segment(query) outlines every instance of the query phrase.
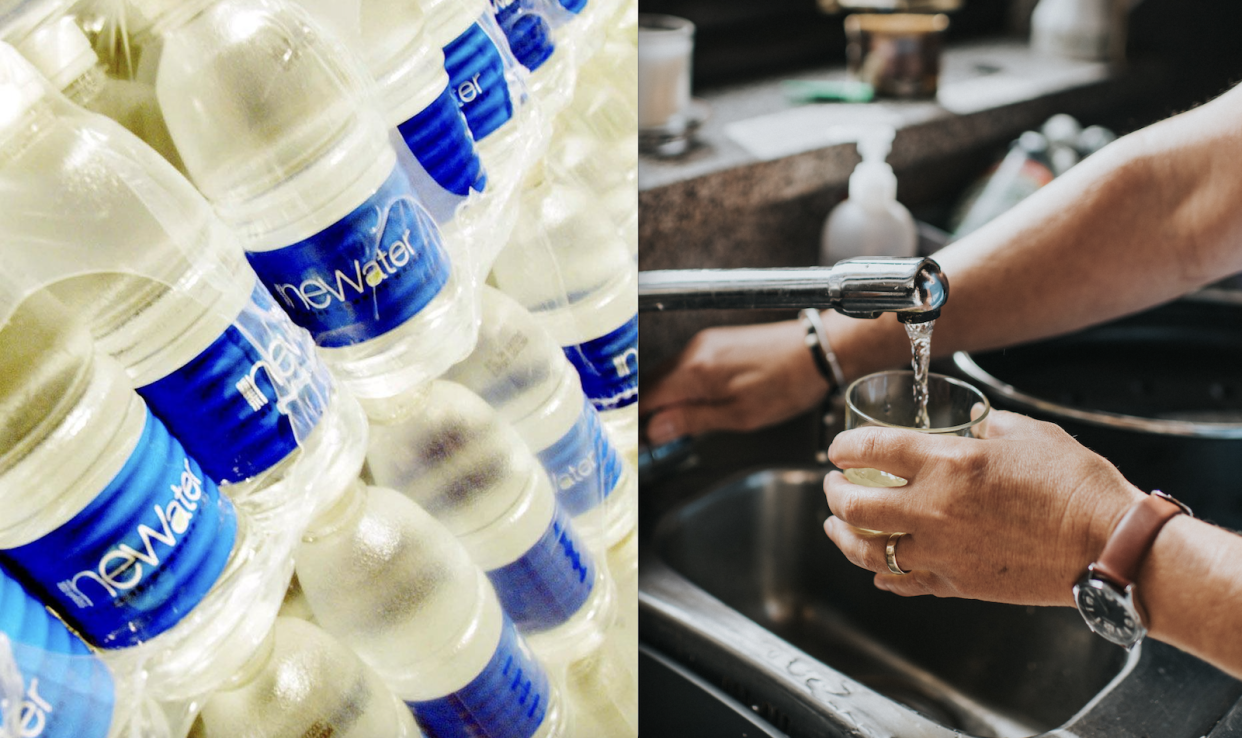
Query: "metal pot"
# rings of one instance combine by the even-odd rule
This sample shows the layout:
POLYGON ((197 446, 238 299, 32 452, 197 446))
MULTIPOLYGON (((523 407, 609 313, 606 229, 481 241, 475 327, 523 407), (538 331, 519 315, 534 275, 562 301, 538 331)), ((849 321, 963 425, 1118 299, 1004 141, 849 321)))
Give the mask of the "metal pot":
POLYGON ((971 355, 959 352, 953 359, 955 371, 984 390, 995 406, 1057 423, 1088 447, 1112 461, 1129 480, 1144 490, 1160 489, 1190 504, 1196 515, 1232 529, 1242 529, 1242 304, 1188 298, 1075 334, 999 351, 971 355))

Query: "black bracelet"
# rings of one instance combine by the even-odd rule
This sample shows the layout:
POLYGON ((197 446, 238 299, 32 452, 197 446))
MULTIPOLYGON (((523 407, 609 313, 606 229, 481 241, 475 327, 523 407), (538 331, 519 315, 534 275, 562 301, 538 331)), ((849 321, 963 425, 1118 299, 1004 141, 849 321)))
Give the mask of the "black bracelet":
POLYGON ((806 330, 804 341, 811 353, 818 371, 829 384, 830 394, 843 391, 845 379, 838 360, 827 338, 819 311, 808 307, 800 312, 799 317, 806 330))

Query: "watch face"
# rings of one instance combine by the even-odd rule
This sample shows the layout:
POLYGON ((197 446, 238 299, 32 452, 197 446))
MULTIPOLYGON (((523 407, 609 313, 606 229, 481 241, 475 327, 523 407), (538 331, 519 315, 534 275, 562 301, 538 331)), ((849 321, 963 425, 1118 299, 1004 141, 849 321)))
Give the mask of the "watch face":
POLYGON ((1111 642, 1129 648, 1147 633, 1139 617, 1129 592, 1119 590, 1109 583, 1087 576, 1073 588, 1078 609, 1092 630, 1111 642))

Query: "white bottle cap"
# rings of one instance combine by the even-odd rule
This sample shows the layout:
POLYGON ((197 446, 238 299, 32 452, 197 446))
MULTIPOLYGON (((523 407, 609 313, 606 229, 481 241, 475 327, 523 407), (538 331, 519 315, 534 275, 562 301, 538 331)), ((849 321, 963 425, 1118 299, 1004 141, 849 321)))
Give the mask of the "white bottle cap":
POLYGON ((16 48, 48 79, 57 90, 63 90, 90 70, 98 63, 98 58, 86 36, 71 17, 63 16, 37 28, 16 44, 16 48))
POLYGON ((0 41, 0 130, 5 130, 22 119, 24 113, 47 93, 47 83, 33 66, 12 47, 0 41))

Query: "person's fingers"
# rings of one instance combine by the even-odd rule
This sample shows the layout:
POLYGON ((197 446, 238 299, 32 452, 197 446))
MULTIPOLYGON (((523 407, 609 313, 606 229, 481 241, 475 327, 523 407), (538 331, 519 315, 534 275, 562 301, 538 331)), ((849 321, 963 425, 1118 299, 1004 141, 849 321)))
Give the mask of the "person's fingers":
POLYGON ((882 470, 912 482, 919 471, 933 453, 950 443, 966 440, 958 438, 921 433, 911 430, 876 427, 864 427, 842 432, 836 435, 828 451, 830 461, 839 468, 873 468, 882 470))
POLYGON ((904 487, 889 488, 871 487, 853 484, 840 471, 832 471, 824 477, 824 493, 831 512, 848 524, 865 529, 895 531, 907 531, 914 528, 914 517, 907 511, 911 498, 904 487))
MULTIPOLYGON (((824 523, 825 533, 842 552, 850 562, 859 567, 877 573, 885 573, 890 571, 887 564, 886 547, 890 533, 868 531, 852 526, 835 516, 830 516, 824 523)), ((917 566, 919 555, 916 538, 908 534, 900 537, 897 543, 896 556, 899 566, 905 571, 910 571, 917 566)))
POLYGON ((722 356, 720 332, 728 329, 709 329, 696 334, 678 355, 658 368, 651 379, 643 383, 640 393, 640 415, 650 412, 657 412, 663 407, 686 403, 718 401, 725 399, 721 387, 738 369, 722 356))
POLYGON ((639 415, 643 416, 667 406, 710 399, 706 393, 706 385, 702 382, 698 372, 682 365, 680 361, 675 360, 658 371, 654 378, 643 382, 639 396, 639 415))
POLYGON ((649 441, 656 446, 684 436, 691 436, 714 430, 742 430, 741 412, 732 403, 726 404, 682 404, 664 408, 656 412, 650 419, 647 425, 646 435, 649 441))
POLYGON ((874 583, 877 588, 905 597, 928 595, 942 595, 945 585, 944 580, 933 572, 922 570, 912 570, 902 576, 889 573, 885 570, 875 574, 874 583))

